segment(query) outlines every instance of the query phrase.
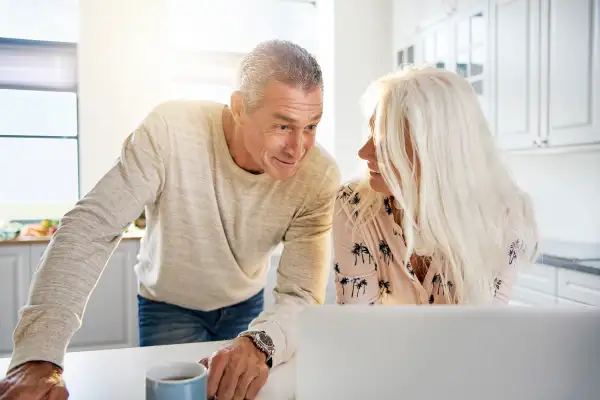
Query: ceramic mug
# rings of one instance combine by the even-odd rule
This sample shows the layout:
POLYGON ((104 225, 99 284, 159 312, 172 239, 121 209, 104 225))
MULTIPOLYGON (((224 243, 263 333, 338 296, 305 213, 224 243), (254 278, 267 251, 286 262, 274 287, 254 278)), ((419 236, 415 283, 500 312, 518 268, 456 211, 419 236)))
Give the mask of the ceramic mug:
POLYGON ((205 366, 199 363, 189 362, 176 362, 171 364, 159 365, 151 368, 147 371, 146 378, 146 400, 206 400, 207 394, 207 370, 205 366))

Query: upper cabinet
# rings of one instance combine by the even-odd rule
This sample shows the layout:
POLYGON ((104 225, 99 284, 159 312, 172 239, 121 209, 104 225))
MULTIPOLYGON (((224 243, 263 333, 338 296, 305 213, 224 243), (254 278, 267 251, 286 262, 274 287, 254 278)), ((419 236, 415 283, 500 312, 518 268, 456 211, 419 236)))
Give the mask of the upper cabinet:
POLYGON ((416 62, 450 70, 466 78, 470 83, 479 97, 482 108, 487 116, 489 106, 488 95, 487 68, 488 36, 487 8, 486 4, 480 4, 474 7, 469 7, 465 10, 457 12, 452 8, 445 7, 450 15, 424 30, 417 41, 416 62))
MULTIPOLYGON (((600 143, 600 0, 491 0, 485 1, 449 0, 438 2, 438 12, 429 13, 443 16, 428 25, 412 22, 418 34, 407 39, 395 38, 394 43, 414 44, 415 62, 424 63, 451 70, 466 78, 479 96, 482 108, 490 123, 490 127, 502 149, 513 150, 548 148, 565 148, 600 143)), ((395 6, 395 15, 402 15, 400 8, 418 7, 417 2, 399 1, 395 6)), ((406 14, 415 17, 420 13, 410 9, 406 14)))
POLYGON ((542 138, 552 146, 582 144, 600 142, 600 55, 599 36, 600 20, 598 0, 541 0, 542 40, 542 80, 545 84, 543 88, 542 138))
POLYGON ((510 150, 542 147, 559 147, 600 143, 600 127, 598 121, 600 117, 600 93, 598 0, 494 0, 490 8, 491 60, 493 66, 494 84, 492 102, 494 110, 492 118, 493 128, 502 148, 510 150))
POLYGON ((455 32, 455 47, 456 51, 455 72, 468 80, 471 84, 479 98, 484 113, 489 117, 488 112, 488 82, 486 78, 487 70, 487 53, 488 49, 487 36, 487 7, 479 7, 471 11, 458 16, 456 19, 454 28, 455 32))
POLYGON ((498 0, 492 2, 490 9, 490 54, 491 74, 495 77, 490 99, 492 108, 490 118, 492 130, 496 135, 501 147, 507 149, 521 149, 534 147, 542 144, 540 133, 540 43, 540 0, 498 0))

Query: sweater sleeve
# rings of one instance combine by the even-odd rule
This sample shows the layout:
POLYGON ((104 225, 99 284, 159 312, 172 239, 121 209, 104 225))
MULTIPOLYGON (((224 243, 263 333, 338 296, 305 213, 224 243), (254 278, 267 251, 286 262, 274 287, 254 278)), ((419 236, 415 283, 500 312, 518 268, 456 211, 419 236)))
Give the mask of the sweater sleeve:
POLYGON ((20 311, 20 318, 14 333, 14 348, 9 369, 32 360, 47 361, 63 367, 64 355, 72 337, 80 327, 87 302, 109 258, 119 242, 126 227, 140 215, 145 205, 154 203, 160 194, 165 178, 165 158, 168 153, 167 127, 164 119, 157 108, 150 113, 135 131, 128 136, 124 142, 120 156, 115 164, 86 196, 77 203, 62 219, 40 262, 32 283, 27 304, 20 311))
POLYGON ((336 192, 339 187, 340 178, 337 166, 331 166, 312 201, 301 210, 293 220, 284 237, 284 248, 277 272, 277 282, 274 292, 276 303, 273 309, 262 312, 250 325, 249 330, 264 330, 273 340, 275 347, 275 353, 272 360, 272 366, 289 361, 295 352, 296 317, 304 305, 324 303, 326 289, 330 268, 332 216, 336 192))

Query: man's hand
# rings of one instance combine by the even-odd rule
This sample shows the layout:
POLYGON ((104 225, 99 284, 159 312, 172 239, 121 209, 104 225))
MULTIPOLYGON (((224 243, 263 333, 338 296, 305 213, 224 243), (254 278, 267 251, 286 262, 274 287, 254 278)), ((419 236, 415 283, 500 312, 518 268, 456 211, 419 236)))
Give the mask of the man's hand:
POLYGON ((0 381, 0 400, 64 400, 68 399, 69 394, 63 383, 61 369, 57 366, 49 362, 39 361, 31 361, 23 364, 9 371, 5 378, 0 381))
POLYGON ((215 396, 219 400, 254 400, 261 389, 267 381, 269 369, 266 363, 266 355, 255 346, 251 339, 244 337, 238 337, 228 346, 216 352, 209 360, 204 359, 200 362, 208 367, 208 385, 207 392, 209 400, 215 396))

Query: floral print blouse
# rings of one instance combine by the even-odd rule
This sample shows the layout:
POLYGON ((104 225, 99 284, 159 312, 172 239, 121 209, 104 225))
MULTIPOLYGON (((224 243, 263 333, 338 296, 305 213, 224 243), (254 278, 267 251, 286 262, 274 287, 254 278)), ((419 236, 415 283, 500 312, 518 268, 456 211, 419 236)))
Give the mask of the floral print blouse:
MULTIPOLYGON (((346 184, 337 195, 333 227, 334 251, 334 266, 337 304, 445 304, 447 297, 444 293, 445 288, 451 291, 453 286, 451 281, 443 285, 438 266, 432 262, 422 283, 417 278, 410 264, 405 268, 404 261, 406 250, 403 238, 399 233, 401 229, 393 217, 390 199, 385 198, 378 214, 359 230, 355 230, 353 224, 360 201, 359 193, 354 191, 355 184, 346 184)), ((494 279, 495 291, 494 303, 508 304, 510 295, 516 276, 516 260, 522 245, 519 240, 515 240, 506 251, 506 265, 501 269, 502 273, 494 279)))

